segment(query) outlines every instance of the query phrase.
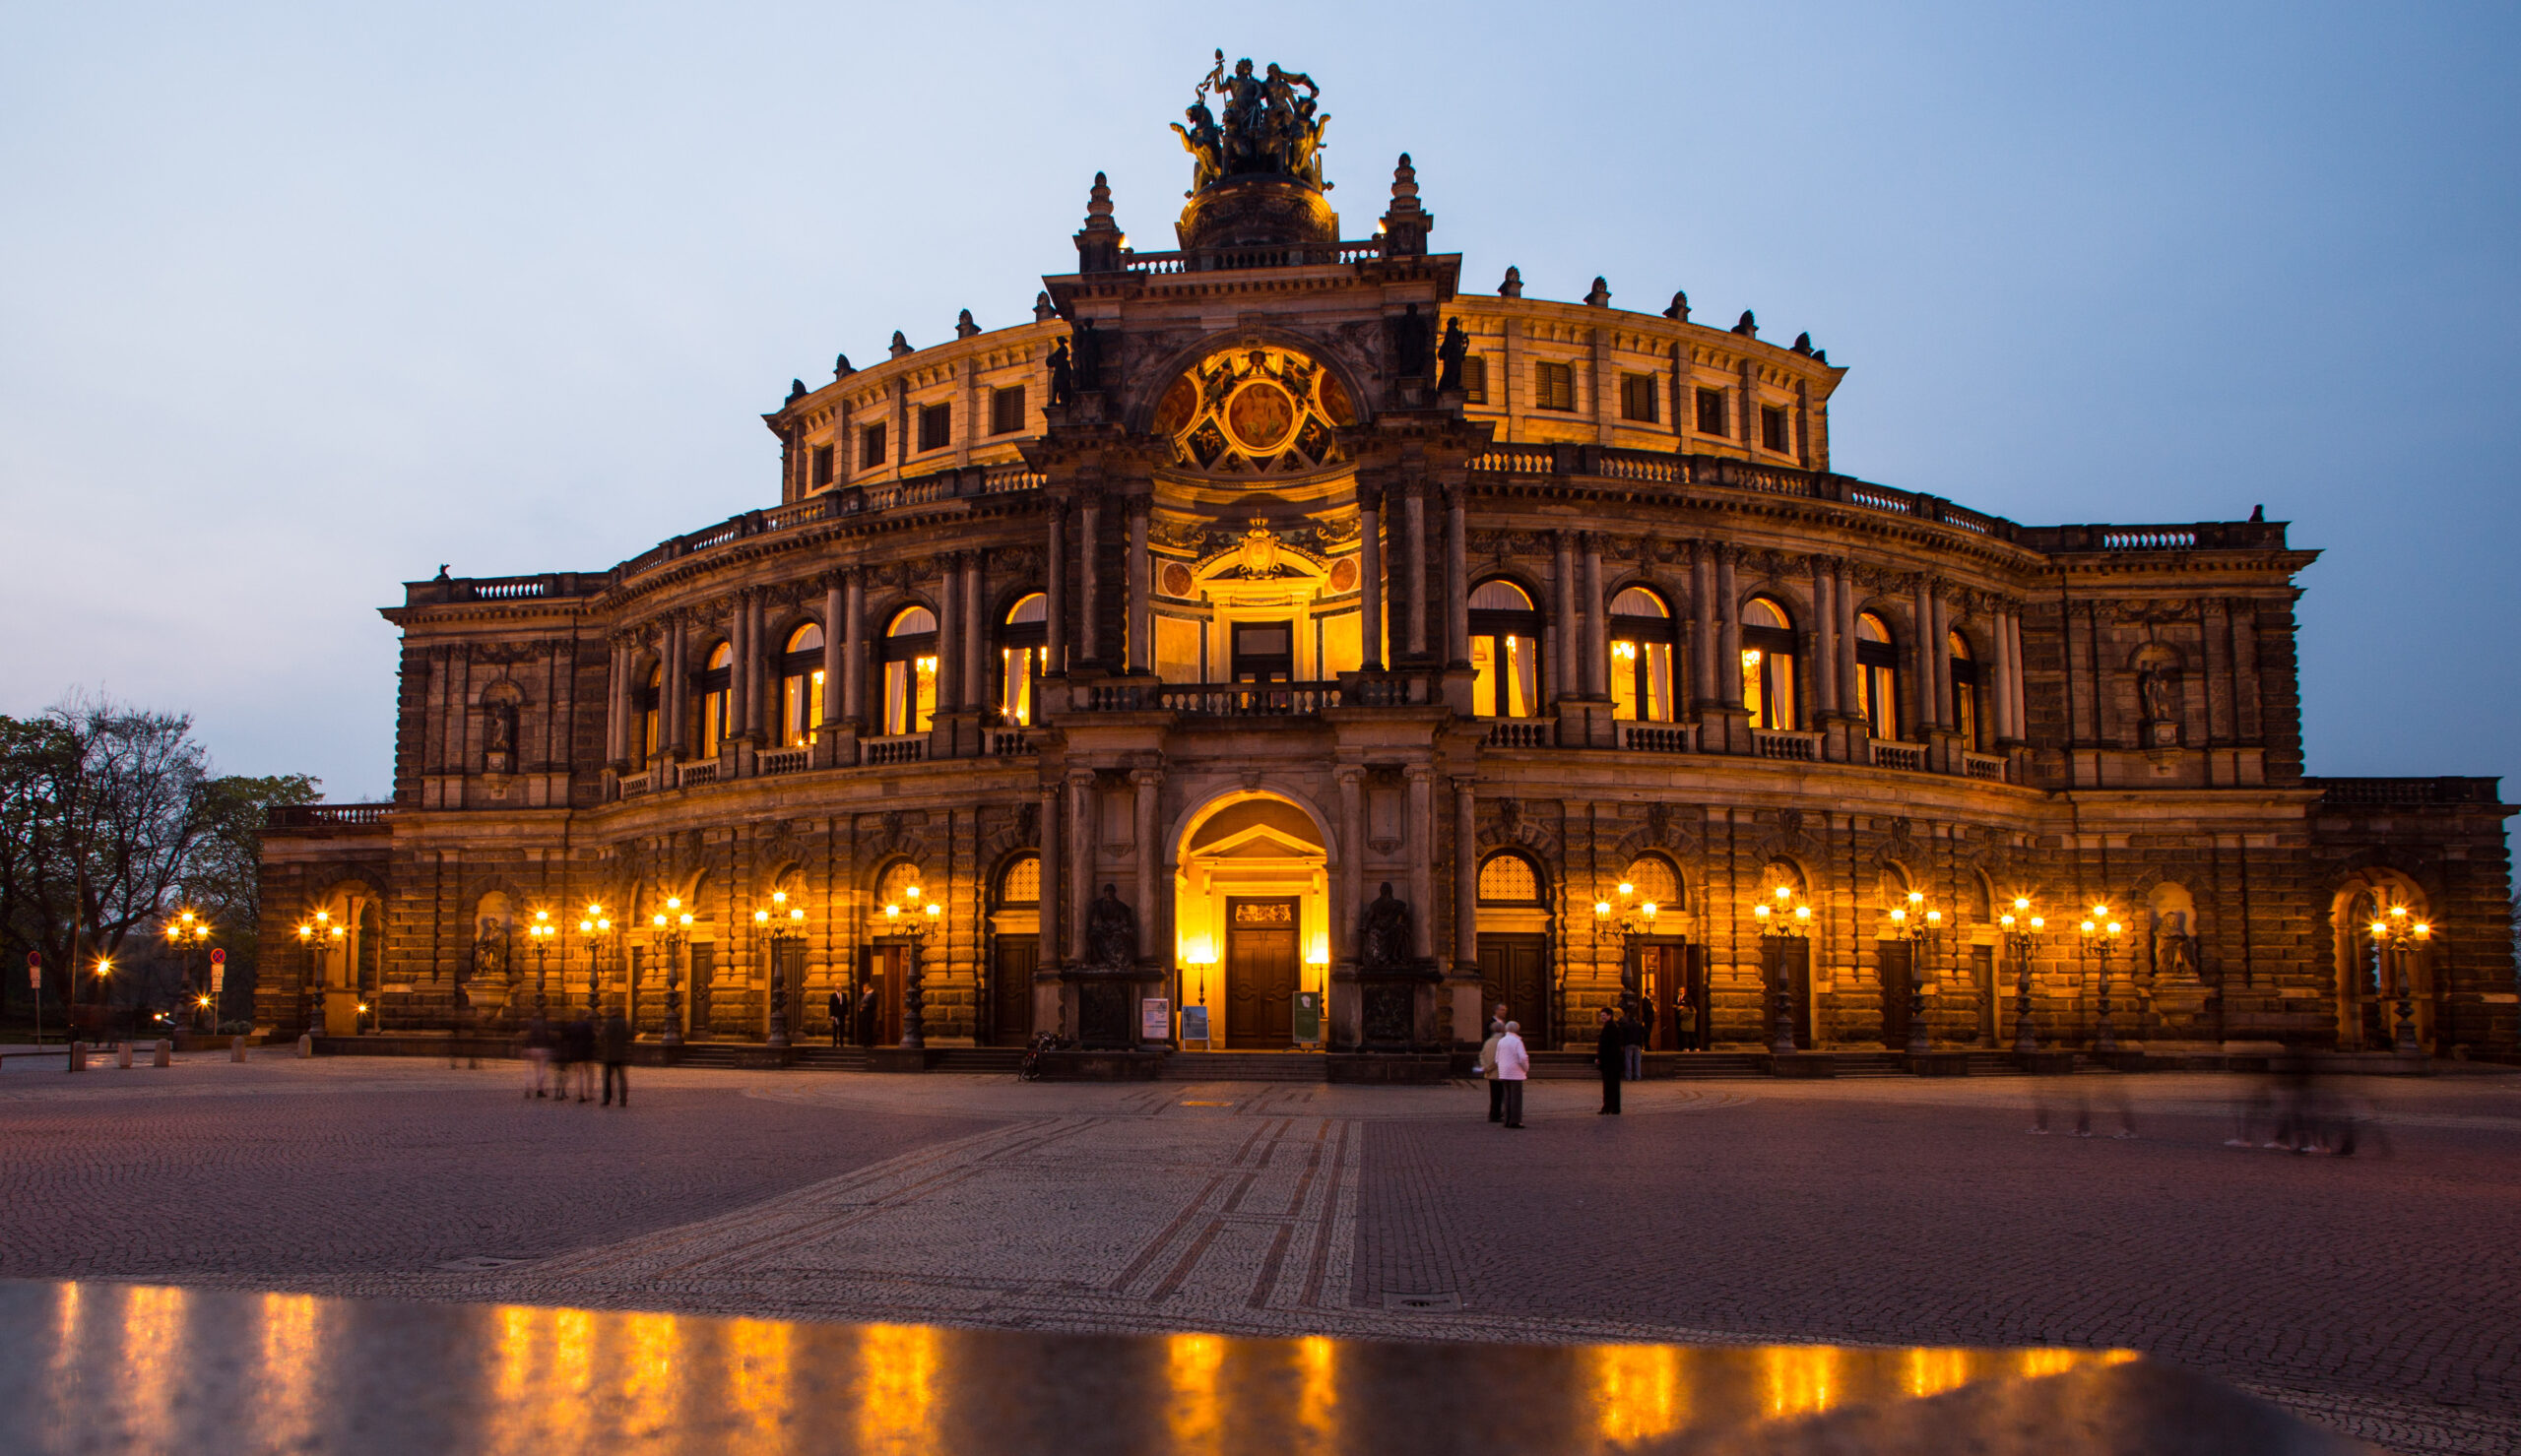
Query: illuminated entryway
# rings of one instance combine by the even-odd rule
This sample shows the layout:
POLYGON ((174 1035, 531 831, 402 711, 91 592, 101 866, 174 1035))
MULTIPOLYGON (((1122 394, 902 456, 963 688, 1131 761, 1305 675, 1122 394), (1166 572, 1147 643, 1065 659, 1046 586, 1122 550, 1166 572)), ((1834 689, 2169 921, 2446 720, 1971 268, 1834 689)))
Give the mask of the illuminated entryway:
POLYGON ((1300 1045, 1299 996, 1310 991, 1320 1007, 1328 960, 1327 872, 1322 830, 1304 808, 1281 796, 1257 791, 1230 795, 1208 806, 1184 835, 1175 885, 1183 1004, 1207 1008, 1212 1048, 1283 1049, 1300 1045))

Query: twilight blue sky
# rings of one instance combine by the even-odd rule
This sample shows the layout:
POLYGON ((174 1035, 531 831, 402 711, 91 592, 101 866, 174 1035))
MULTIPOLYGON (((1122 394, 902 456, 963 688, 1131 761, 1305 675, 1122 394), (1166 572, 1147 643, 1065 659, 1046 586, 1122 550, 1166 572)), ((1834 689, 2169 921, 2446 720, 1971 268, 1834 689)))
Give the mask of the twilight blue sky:
POLYGON ((44 5, 15 0, 0 66, 0 712, 31 713, 75 684, 192 713, 223 769, 317 772, 337 800, 382 794, 389 782, 395 638, 372 610, 447 560, 460 575, 597 568, 776 495, 775 445, 756 417, 841 351, 877 359, 892 329, 934 344, 966 306, 988 327, 1021 320, 1044 272, 1067 271, 1091 173, 1110 171, 1122 222, 1146 246, 1167 246, 1188 168, 1168 130, 1214 47, 1310 71, 1325 87, 1330 176, 1351 236, 1371 232, 1396 153, 1412 152, 1443 247, 1481 290, 1517 263, 1534 294, 1575 299, 1601 273, 1621 305, 1658 310, 1676 286, 1712 321, 1754 307, 1771 337, 1806 330, 1851 372, 1833 409, 1837 468, 2034 523, 2240 518, 2257 502, 2326 555, 2303 578, 2301 669, 2313 772, 2518 774, 2514 489, 2521 9, 2480 5, 1395 5, 1153 6, 44 5))

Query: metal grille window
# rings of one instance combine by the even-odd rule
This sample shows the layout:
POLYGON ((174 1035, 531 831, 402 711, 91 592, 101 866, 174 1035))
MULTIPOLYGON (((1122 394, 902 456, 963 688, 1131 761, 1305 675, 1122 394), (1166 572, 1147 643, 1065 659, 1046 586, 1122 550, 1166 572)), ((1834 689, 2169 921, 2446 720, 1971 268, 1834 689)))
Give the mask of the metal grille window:
POLYGON ((1625 373, 1621 380, 1622 417, 1628 420, 1648 423, 1659 422, 1657 376, 1650 373, 1625 373))
POLYGON ((1536 364, 1536 386, 1535 407, 1544 410, 1573 411, 1576 408, 1575 369, 1572 363, 1541 361, 1536 364))
POLYGON ((1501 853, 1492 855, 1480 865, 1475 896, 1480 903, 1511 904, 1536 904, 1541 899, 1538 875, 1530 860, 1514 853, 1501 853))

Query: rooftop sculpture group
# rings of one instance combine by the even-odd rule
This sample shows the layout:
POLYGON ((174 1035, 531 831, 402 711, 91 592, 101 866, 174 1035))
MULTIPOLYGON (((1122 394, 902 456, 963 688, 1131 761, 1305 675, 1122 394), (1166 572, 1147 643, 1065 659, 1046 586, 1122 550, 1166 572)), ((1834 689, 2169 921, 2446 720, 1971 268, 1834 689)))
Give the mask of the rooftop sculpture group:
POLYGON ((1195 192, 1223 179, 1251 175, 1284 175, 1318 189, 1325 189, 1319 154, 1328 114, 1318 112, 1319 88, 1307 74, 1286 72, 1272 62, 1257 77, 1251 59, 1240 59, 1229 74, 1221 48, 1212 69, 1195 91, 1195 102, 1185 110, 1187 124, 1172 125, 1195 161, 1195 192), (1210 94, 1218 99, 1222 120, 1204 101, 1210 94))

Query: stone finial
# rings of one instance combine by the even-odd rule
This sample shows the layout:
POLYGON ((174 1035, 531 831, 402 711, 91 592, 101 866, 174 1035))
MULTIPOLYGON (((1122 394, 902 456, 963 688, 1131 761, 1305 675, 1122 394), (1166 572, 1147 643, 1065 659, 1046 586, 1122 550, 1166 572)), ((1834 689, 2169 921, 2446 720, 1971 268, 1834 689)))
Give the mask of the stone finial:
POLYGON ((976 323, 970 310, 966 308, 959 312, 954 332, 957 339, 969 338, 982 331, 976 323))
POLYGON ((1114 210, 1106 173, 1098 171, 1090 188, 1086 225, 1090 228, 1096 227, 1098 222, 1106 226, 1118 227, 1111 221, 1114 210))
POLYGON ((1676 290, 1668 307, 1663 312, 1663 317, 1685 323, 1689 322, 1690 306, 1685 291, 1676 290))
POLYGON ((791 389, 786 398, 786 402, 791 405, 808 394, 807 388, 800 379, 792 379, 791 389))
POLYGON ((837 355, 834 367, 834 376, 835 380, 847 377, 856 371, 845 352, 837 355))
POLYGON ((1605 278, 1597 276, 1584 301, 1586 305, 1596 307, 1607 307, 1611 296, 1605 278))
POLYGON ((1792 351, 1800 354, 1811 355, 1815 352, 1809 332, 1801 332, 1790 347, 1792 351))
POLYGON ((1813 355, 1815 361, 1826 365, 1828 361, 1826 349, 1815 349, 1813 355))
POLYGON ((1080 258, 1080 273, 1119 272, 1123 235, 1113 218, 1113 204, 1106 174, 1098 171, 1091 189, 1084 226, 1073 236, 1080 258))
POLYGON ((1730 332, 1755 339, 1758 327, 1753 310, 1745 309, 1736 324, 1730 332))
POLYGON ((1522 296, 1523 285, 1519 267, 1510 266, 1507 270, 1498 290, 1500 296, 1514 298, 1522 296))
POLYGON ((1037 291, 1037 297, 1033 306, 1033 317, 1037 323, 1047 322, 1057 316, 1056 308, 1047 290, 1037 291))
POLYGON ((1390 210, 1381 221, 1387 257, 1419 256, 1425 253, 1426 238, 1434 220, 1420 205, 1414 167, 1410 156, 1404 152, 1394 169, 1390 210))
POLYGON ((888 350, 891 357, 899 358, 916 351, 914 348, 908 344, 903 332, 897 330, 893 333, 888 350))

